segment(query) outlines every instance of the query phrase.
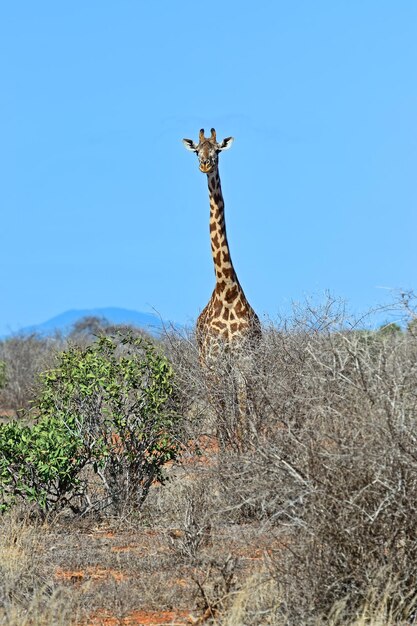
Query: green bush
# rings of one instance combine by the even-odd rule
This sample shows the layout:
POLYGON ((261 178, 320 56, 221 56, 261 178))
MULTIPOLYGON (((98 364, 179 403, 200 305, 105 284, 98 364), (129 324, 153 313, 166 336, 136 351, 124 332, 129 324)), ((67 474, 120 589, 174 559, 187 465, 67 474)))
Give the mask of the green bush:
POLYGON ((66 501, 70 502, 76 495, 81 495, 82 491, 77 490, 82 484, 78 476, 83 464, 83 459, 77 459, 78 442, 61 420, 44 418, 31 428, 15 421, 0 426, 0 481, 1 509, 5 510, 19 498, 36 503, 44 510, 51 510, 59 501, 62 506, 66 501))
POLYGON ((395 323, 387 323, 383 325, 377 331, 379 335, 384 336, 393 336, 399 334, 401 334, 402 330, 401 326, 395 323))
POLYGON ((125 506, 140 508, 153 481, 163 482, 162 468, 166 462, 176 458, 179 452, 178 423, 174 402, 173 372, 167 359, 160 354, 151 343, 141 338, 126 336, 117 340, 103 336, 86 348, 73 346, 60 354, 57 367, 42 374, 40 390, 34 404, 36 418, 34 426, 29 427, 13 422, 0 427, 0 492, 3 508, 7 508, 19 498, 35 502, 44 510, 53 510, 68 505, 78 512, 108 507, 119 513, 125 506))

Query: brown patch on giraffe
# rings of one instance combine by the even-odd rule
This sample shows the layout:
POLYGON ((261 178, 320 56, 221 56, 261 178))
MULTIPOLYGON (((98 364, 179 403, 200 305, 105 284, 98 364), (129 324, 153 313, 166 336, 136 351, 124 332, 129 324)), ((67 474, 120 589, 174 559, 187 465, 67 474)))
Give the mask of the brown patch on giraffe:
POLYGON ((223 268, 223 276, 227 279, 232 279, 234 276, 234 271, 232 267, 227 267, 229 268, 223 268))
POLYGON ((216 265, 216 266, 220 266, 221 262, 221 253, 222 252, 218 251, 217 255, 214 256, 214 261, 216 265))
POLYGON ((233 302, 237 297, 238 295, 238 289, 237 285, 234 285, 234 286, 228 289, 225 294, 224 299, 229 303, 233 302))
POLYGON ((223 251, 223 263, 230 263, 230 255, 228 251, 223 251))
POLYGON ((217 329, 223 329, 227 328, 227 324, 224 322, 220 320, 217 319, 212 322, 213 327, 217 329))
POLYGON ((214 315, 219 316, 221 312, 223 307, 221 301, 217 298, 216 297, 213 301, 213 311, 214 315))
POLYGON ((213 216, 214 220, 219 221, 221 218, 220 211, 218 207, 214 207, 213 214, 213 216))
POLYGON ((213 197, 216 204, 218 206, 222 200, 222 197, 220 193, 218 192, 217 192, 213 194, 213 197))
POLYGON ((215 248, 219 248, 219 240, 218 233, 216 233, 212 238, 212 244, 213 244, 215 248))
POLYGON ((230 325, 230 329, 232 333, 234 333, 238 330, 239 326, 239 323, 237 322, 232 322, 230 325))
POLYGON ((217 224, 213 221, 214 222, 210 222, 210 232, 212 232, 216 230, 217 228, 217 224))
POLYGON ((222 280, 222 281, 217 282, 215 290, 218 293, 222 293, 224 290, 226 286, 226 282, 222 280))
POLYGON ((226 308, 223 308, 223 314, 222 312, 223 319, 227 321, 229 320, 230 310, 230 309, 226 308))
POLYGON ((246 316, 249 311, 248 310, 248 309, 242 301, 240 298, 237 303, 235 305, 235 311, 238 317, 241 317, 246 316))

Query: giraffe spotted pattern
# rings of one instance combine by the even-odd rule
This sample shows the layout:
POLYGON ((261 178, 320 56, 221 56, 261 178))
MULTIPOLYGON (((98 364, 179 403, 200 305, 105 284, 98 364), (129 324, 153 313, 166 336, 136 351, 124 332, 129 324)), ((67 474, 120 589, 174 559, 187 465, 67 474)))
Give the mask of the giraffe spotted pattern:
POLYGON ((207 365, 216 355, 220 346, 235 352, 255 346, 260 341, 261 331, 259 319, 249 303, 240 284, 232 263, 226 232, 223 197, 218 167, 218 156, 221 151, 229 148, 233 140, 230 136, 221 142, 217 143, 215 130, 211 129, 211 138, 205 138, 203 129, 201 130, 198 145, 188 138, 183 141, 187 149, 194 151, 198 157, 200 170, 207 175, 210 204, 210 235, 216 282, 211 298, 197 320, 197 338, 201 361, 207 365))

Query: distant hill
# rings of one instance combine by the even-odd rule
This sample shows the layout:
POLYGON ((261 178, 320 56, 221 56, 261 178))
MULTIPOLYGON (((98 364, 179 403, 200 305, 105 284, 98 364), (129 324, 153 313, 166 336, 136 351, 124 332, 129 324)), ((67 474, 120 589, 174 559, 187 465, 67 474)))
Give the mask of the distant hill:
MULTIPOLYGON (((79 310, 70 310, 60 314, 45 322, 23 328, 19 332, 23 334, 37 333, 44 336, 52 335, 54 332, 59 331, 65 335, 69 333, 74 324, 81 319, 87 317, 94 317, 105 318, 109 323, 116 324, 127 324, 136 326, 145 330, 154 336, 158 336, 162 332, 164 328, 170 328, 172 324, 163 320, 154 314, 134 311, 121 308, 111 307, 79 310)), ((174 328, 179 328, 177 324, 174 328)))

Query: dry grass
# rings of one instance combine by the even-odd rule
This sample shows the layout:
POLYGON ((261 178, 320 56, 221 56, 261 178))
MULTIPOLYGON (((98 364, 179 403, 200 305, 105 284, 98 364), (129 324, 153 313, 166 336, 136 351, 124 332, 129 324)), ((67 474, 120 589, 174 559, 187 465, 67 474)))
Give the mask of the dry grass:
MULTIPOLYGON (((329 302, 319 309, 308 307, 297 311, 292 320, 266 329, 261 347, 253 359, 253 368, 244 370, 250 408, 244 452, 216 441, 220 423, 223 432, 233 433, 235 399, 227 396, 221 405, 229 408, 218 416, 210 388, 198 366, 197 351, 192 337, 167 336, 163 345, 176 370, 179 401, 189 444, 180 463, 167 468, 168 483, 152 489, 140 515, 130 514, 124 518, 60 517, 40 526, 26 515, 23 522, 15 513, 1 519, 0 560, 1 577, 0 624, 71 624, 212 623, 224 626, 258 625, 287 626, 330 624, 334 626, 390 626, 416 623, 417 555, 417 438, 417 335, 412 324, 409 332, 365 332, 358 329, 337 303, 329 302)), ((236 393, 229 379, 216 390, 220 397, 236 393)), ((416 318, 408 308, 408 323, 416 318)))
POLYGON ((213 623, 217 626, 240 626, 245 623, 254 626, 286 626, 290 623, 299 624, 310 624, 316 626, 389 626, 408 626, 414 622, 404 618, 404 614, 411 613, 415 604, 413 598, 404 598, 394 611, 391 599, 399 591, 394 583, 387 582, 382 593, 371 588, 362 605, 353 611, 350 607, 350 599, 346 598, 336 603, 327 614, 310 618, 306 617, 299 621, 294 622, 288 618, 288 612, 285 601, 285 594, 281 586, 270 576, 268 572, 264 570, 249 577, 238 591, 229 598, 229 605, 226 611, 219 620, 213 623))
POLYGON ((15 513, 2 516, 0 531, 0 623, 9 626, 41 626, 64 625, 75 623, 78 606, 77 598, 72 597, 63 589, 55 585, 48 560, 48 549, 42 537, 43 529, 27 519, 20 518, 15 513))

